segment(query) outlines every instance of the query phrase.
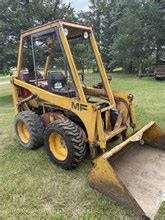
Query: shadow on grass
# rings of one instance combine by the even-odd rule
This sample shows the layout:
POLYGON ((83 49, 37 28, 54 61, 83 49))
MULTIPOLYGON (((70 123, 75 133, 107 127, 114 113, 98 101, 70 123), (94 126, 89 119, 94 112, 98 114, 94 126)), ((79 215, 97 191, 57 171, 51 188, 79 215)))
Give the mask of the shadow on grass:
POLYGON ((0 97, 0 107, 2 107, 4 105, 13 103, 12 102, 12 95, 8 95, 0 97))

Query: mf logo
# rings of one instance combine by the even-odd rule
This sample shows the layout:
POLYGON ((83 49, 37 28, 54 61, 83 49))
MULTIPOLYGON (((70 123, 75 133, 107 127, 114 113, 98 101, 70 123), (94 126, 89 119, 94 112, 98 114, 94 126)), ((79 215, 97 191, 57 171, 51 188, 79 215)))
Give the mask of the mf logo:
POLYGON ((76 103, 72 102, 71 107, 73 109, 80 111, 84 110, 87 111, 87 105, 79 103, 76 103))

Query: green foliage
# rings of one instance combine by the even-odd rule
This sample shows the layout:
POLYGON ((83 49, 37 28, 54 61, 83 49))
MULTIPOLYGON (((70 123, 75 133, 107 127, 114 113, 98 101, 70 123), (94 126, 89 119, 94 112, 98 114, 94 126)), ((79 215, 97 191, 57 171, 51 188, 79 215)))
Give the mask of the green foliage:
MULTIPOLYGON (((27 0, 0 0, 0 6, 0 73, 3 70, 7 70, 9 67, 16 66, 20 31, 57 19, 66 19, 70 21, 78 21, 92 25, 96 36, 97 41, 105 66, 108 71, 116 67, 123 67, 127 72, 142 71, 143 69, 151 67, 153 64, 157 64, 165 62, 164 48, 165 30, 164 26, 165 20, 165 4, 163 0, 139 1, 126 0, 124 1, 118 1, 112 0, 110 4, 108 0, 90 0, 89 12, 82 11, 77 15, 70 4, 61 4, 60 0, 56 0, 55 3, 43 5, 40 0, 31 1, 27 0)), ((78 68, 85 68, 81 66, 86 63, 86 57, 83 57, 83 50, 86 50, 86 46, 82 44, 78 46, 74 45, 75 57, 78 68), (82 53, 82 57, 78 56, 82 53)), ((61 62, 61 55, 57 61, 60 65, 61 62)))
POLYGON ((73 8, 71 8, 70 4, 60 4, 60 0, 56 0, 54 4, 49 5, 42 5, 40 0, 36 0, 31 2, 27 1, 11 0, 4 1, 0 1, 0 48, 1 52, 0 57, 0 70, 7 69, 12 66, 16 66, 17 57, 19 41, 20 31, 26 30, 26 29, 34 27, 41 24, 49 22, 56 19, 66 19, 74 21, 75 20, 75 16, 73 8))
POLYGON ((114 1, 112 0, 110 4, 105 0, 98 1, 96 0, 91 0, 90 12, 86 13, 80 13, 79 16, 80 20, 85 21, 92 24, 94 28, 97 40, 103 60, 105 66, 108 71, 116 67, 124 66, 125 71, 130 72, 136 71, 140 69, 141 71, 146 68, 148 68, 155 64, 159 63, 163 55, 164 50, 162 47, 164 44, 165 35, 164 22, 164 18, 165 4, 161 1, 134 1, 130 0, 120 1, 114 1))
POLYGON ((163 29, 163 24, 160 15, 159 11, 158 4, 152 2, 148 2, 144 3, 132 1, 128 1, 128 5, 125 11, 124 15, 122 19, 119 27, 118 36, 115 40, 113 46, 113 57, 115 61, 119 66, 123 66, 128 72, 135 70, 139 68, 144 68, 150 66, 155 63, 158 51, 158 43, 160 40, 160 32, 159 30, 163 29))
POLYGON ((121 1, 120 5, 119 2, 115 1, 113 1, 111 2, 113 3, 104 5, 105 9, 104 10, 104 17, 102 27, 102 38, 101 40, 102 44, 102 49, 101 51, 104 63, 107 70, 113 69, 116 65, 116 59, 115 61, 113 56, 112 58, 112 48, 114 41, 118 36, 118 31, 120 24, 122 18, 124 13, 124 10, 126 6, 127 5, 125 1, 121 1), (113 60, 113 64, 112 62, 113 60))

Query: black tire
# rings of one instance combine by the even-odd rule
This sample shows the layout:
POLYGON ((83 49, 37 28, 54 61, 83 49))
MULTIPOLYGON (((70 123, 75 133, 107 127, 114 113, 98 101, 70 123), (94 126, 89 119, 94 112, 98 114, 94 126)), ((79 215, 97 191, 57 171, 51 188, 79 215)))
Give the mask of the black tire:
POLYGON ((14 125, 16 134, 21 145, 26 148, 29 149, 35 149, 39 147, 43 144, 44 139, 43 138, 44 130, 44 126, 39 115, 38 115, 31 111, 22 111, 24 112, 20 112, 15 118, 15 122, 14 125), (26 126, 26 130, 28 131, 28 137, 24 140, 21 136, 20 130, 22 125, 26 126))
POLYGON ((83 133, 80 129, 75 123, 68 119, 67 120, 63 120, 59 119, 61 120, 56 120, 56 121, 49 124, 45 132, 44 139, 45 146, 47 150, 49 156, 51 160, 54 164, 56 164, 65 169, 71 169, 77 167, 83 159, 86 153, 86 140, 83 133), (50 143, 49 139, 50 141, 51 134, 57 134, 61 136, 65 143, 65 148, 67 148, 67 151, 66 158, 62 160, 59 159, 51 149, 50 143))

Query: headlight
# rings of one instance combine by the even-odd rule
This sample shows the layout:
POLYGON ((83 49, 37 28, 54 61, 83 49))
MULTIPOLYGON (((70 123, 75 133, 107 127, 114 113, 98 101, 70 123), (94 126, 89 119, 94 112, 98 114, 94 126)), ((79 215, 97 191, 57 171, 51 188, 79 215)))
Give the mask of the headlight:
POLYGON ((64 29, 65 36, 68 36, 69 31, 67 30, 69 29, 65 28, 64 29))
POLYGON ((83 36, 85 40, 86 39, 87 39, 89 35, 88 32, 84 32, 83 36))

